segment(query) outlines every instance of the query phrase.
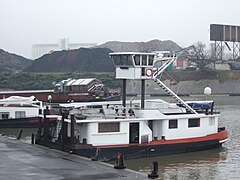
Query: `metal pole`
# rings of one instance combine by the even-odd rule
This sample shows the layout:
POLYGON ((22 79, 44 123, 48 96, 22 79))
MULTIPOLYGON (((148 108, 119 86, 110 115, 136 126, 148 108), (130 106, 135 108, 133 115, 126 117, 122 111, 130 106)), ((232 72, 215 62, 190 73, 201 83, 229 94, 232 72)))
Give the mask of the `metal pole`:
POLYGON ((23 130, 21 129, 20 129, 17 136, 17 140, 20 140, 22 135, 23 130))
POLYGON ((122 89, 123 87, 122 92, 122 105, 125 109, 126 105, 126 79, 123 79, 123 85, 122 89))
POLYGON ((71 144, 75 144, 74 130, 75 128, 74 129, 75 121, 74 115, 71 115, 71 144))
POLYGON ((141 81, 141 109, 144 109, 145 97, 145 81, 143 78, 141 81))
POLYGON ((158 170, 158 162, 154 161, 153 163, 152 161, 151 172, 152 173, 148 174, 148 178, 154 179, 159 177, 158 170))
POLYGON ((44 108, 44 144, 46 145, 48 140, 49 132, 49 119, 47 117, 48 113, 49 115, 49 111, 48 106, 45 110, 44 108))
POLYGON ((40 139, 41 139, 42 129, 42 117, 39 117, 38 126, 38 133, 37 138, 40 139))
POLYGON ((116 161, 116 165, 114 165, 114 168, 117 169, 124 169, 127 167, 125 166, 123 160, 124 162, 124 157, 122 153, 118 153, 116 161))
POLYGON ((62 122, 61 137, 62 137, 61 140, 62 150, 64 150, 67 136, 67 123, 63 120, 67 118, 68 118, 68 113, 66 112, 62 112, 62 122))
POLYGON ((31 144, 34 144, 35 140, 35 138, 34 140, 35 136, 33 132, 31 138, 31 144))

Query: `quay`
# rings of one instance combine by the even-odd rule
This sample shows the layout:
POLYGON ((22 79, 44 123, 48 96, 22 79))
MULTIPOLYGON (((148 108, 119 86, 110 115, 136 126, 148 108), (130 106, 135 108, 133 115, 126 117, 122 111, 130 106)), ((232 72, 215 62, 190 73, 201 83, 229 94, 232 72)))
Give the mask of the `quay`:
POLYGON ((2 135, 0 137, 0 173, 1 179, 7 180, 11 180, 18 179, 16 180, 47 179, 52 179, 57 180, 61 179, 82 180, 93 180, 108 179, 121 180, 125 179, 138 180, 148 179, 146 174, 127 169, 114 169, 113 165, 112 165, 97 161, 91 161, 91 160, 77 155, 55 150, 42 146, 34 144, 29 144, 18 140, 14 138, 10 138, 2 135))

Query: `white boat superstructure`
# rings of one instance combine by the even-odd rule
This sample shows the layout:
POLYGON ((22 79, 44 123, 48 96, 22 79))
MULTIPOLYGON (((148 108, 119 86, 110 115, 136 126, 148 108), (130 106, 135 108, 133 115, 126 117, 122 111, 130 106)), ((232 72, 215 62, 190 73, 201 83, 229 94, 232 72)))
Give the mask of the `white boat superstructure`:
MULTIPOLYGON (((14 96, 13 96, 0 100, 0 127, 3 128, 35 128, 39 126, 43 126, 44 125, 39 125, 39 122, 42 122, 44 118, 44 109, 43 105, 41 101, 36 100, 34 96, 28 97, 14 96)), ((60 119, 59 116, 55 115, 50 115, 45 113, 45 118, 47 118, 49 122, 49 126, 55 126, 58 119, 60 119)), ((45 109, 48 110, 47 106, 45 109)))
MULTIPOLYGON (((108 145, 127 144, 135 142, 140 144, 145 143, 149 143, 154 140, 169 140, 198 137, 205 136, 209 134, 213 134, 218 132, 218 120, 219 114, 206 114, 202 113, 198 114, 192 114, 186 113, 186 109, 173 104, 168 103, 162 100, 149 100, 145 102, 146 108, 141 110, 139 106, 124 108, 119 105, 115 105, 110 102, 101 104, 99 101, 97 105, 90 105, 90 103, 76 103, 72 105, 73 109, 69 113, 75 115, 76 123, 75 129, 77 129, 81 144, 85 139, 90 144, 95 146, 104 145, 108 145)), ((68 104, 68 109, 72 104, 68 104)), ((66 121, 71 123, 70 119, 66 121)), ((60 106, 64 107, 64 103, 60 106)), ((68 131, 70 132, 70 125, 68 131)), ((133 104, 137 104, 134 101, 133 104)))
POLYGON ((64 138, 71 136, 71 143, 75 142, 74 152, 81 155, 89 157, 95 156, 95 159, 102 158, 111 158, 116 157, 116 154, 120 152, 129 157, 133 158, 185 152, 207 149, 216 147, 220 145, 228 139, 227 131, 223 128, 218 128, 219 113, 214 111, 214 101, 193 101, 185 102, 157 77, 177 59, 175 55, 167 57, 163 55, 159 56, 155 53, 150 53, 122 52, 120 53, 110 53, 116 67, 116 79, 123 79, 122 102, 98 102, 80 103, 60 104, 61 108, 67 110, 69 114, 68 118, 59 121, 58 127, 62 127, 60 123, 67 123, 62 130, 57 132, 58 139, 63 143, 65 142, 64 138), (172 97, 176 100, 176 103, 170 103, 163 100, 153 99, 145 100, 144 96, 145 88, 145 80, 151 80, 155 82, 172 97), (141 90, 141 100, 134 100, 126 101, 126 79, 133 79, 140 80, 142 85, 141 90), (160 64, 159 68, 156 64, 160 64))
POLYGON ((1 99, 0 102, 0 119, 7 119, 18 118, 35 117, 39 116, 39 109, 43 108, 42 107, 42 102, 35 100, 35 98, 34 96, 28 97, 12 96, 5 99, 1 99))

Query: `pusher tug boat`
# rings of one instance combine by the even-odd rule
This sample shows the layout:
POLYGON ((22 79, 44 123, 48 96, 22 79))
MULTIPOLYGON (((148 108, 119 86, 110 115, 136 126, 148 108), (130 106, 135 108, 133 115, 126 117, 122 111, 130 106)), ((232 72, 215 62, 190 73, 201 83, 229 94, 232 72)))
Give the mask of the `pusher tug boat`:
POLYGON ((167 56, 163 54, 151 53, 121 52, 119 53, 109 53, 114 62, 116 69, 116 79, 123 79, 123 97, 122 103, 112 102, 99 102, 60 104, 61 108, 69 111, 69 116, 58 124, 57 138, 59 142, 64 142, 64 150, 97 160, 110 160, 116 158, 119 153, 123 154, 125 159, 147 157, 196 151, 219 147, 223 143, 228 140, 228 133, 224 127, 218 127, 218 122, 220 114, 214 110, 214 101, 193 101, 186 103, 161 81, 158 77, 163 72, 177 60, 177 55, 167 56), (151 80, 155 82, 170 95, 176 100, 176 103, 169 103, 163 100, 145 100, 144 96, 145 90, 145 80, 151 80), (141 80, 141 101, 126 101, 126 79, 141 80), (61 129, 63 122, 67 124, 66 131, 67 137, 71 136, 71 143, 61 140, 63 136, 61 129), (158 68, 155 64, 161 64, 158 68))

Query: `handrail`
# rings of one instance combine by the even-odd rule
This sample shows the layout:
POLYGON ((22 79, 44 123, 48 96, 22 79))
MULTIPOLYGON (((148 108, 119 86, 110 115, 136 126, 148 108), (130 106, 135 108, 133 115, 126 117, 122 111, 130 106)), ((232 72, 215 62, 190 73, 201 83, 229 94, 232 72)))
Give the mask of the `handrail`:
MULTIPOLYGON (((177 56, 174 55, 173 58, 169 58, 160 68, 157 68, 157 69, 154 73, 152 77, 152 80, 155 82, 164 90, 180 103, 184 105, 183 106, 193 113, 195 114, 199 114, 197 112, 186 103, 178 96, 169 88, 160 80, 156 78, 163 72, 165 71, 168 66, 176 60, 177 60, 177 56)), ((186 49, 189 49, 187 48, 185 49, 178 54, 178 56, 182 54, 186 49)))

